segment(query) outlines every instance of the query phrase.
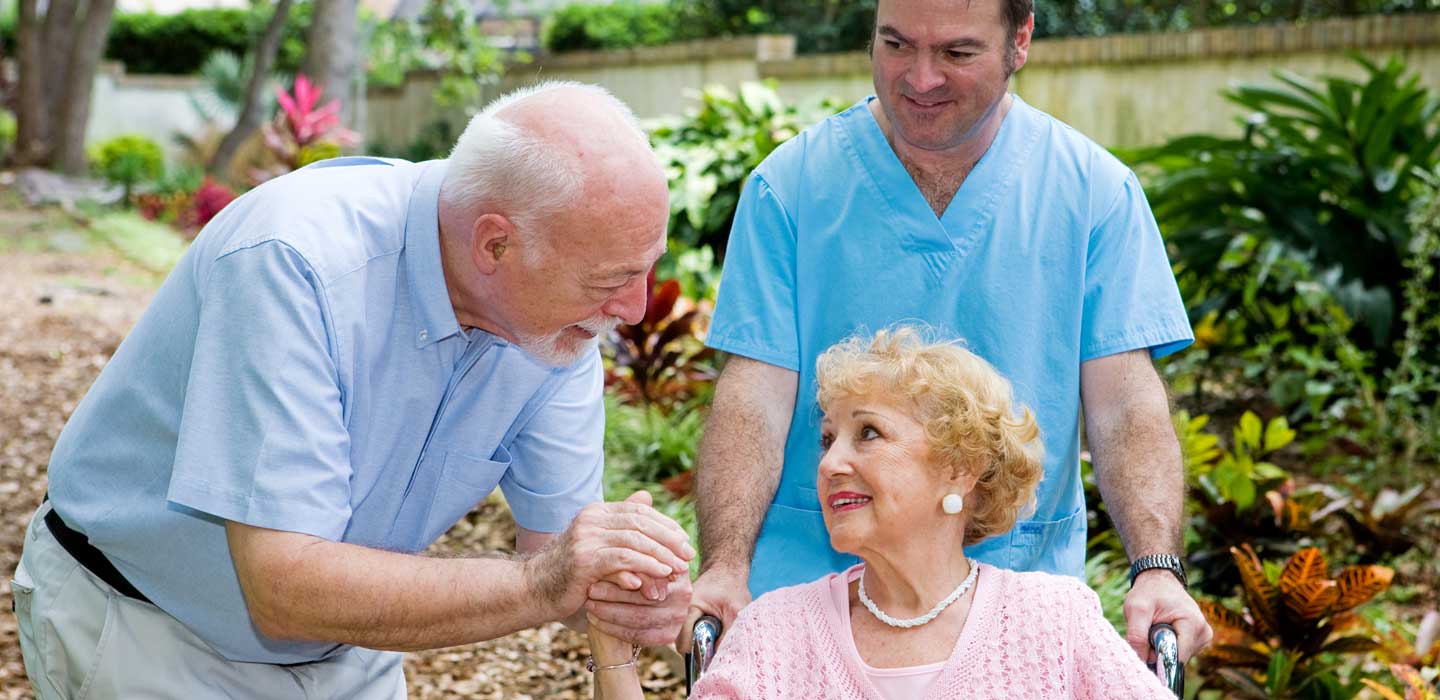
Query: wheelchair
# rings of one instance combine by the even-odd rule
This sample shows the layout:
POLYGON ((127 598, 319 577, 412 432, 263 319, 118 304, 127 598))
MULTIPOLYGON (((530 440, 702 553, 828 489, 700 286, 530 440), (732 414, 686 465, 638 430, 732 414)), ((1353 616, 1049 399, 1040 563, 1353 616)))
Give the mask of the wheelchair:
MULTIPOLYGON (((1153 626, 1149 632, 1150 645, 1156 653, 1155 671, 1162 683, 1178 698, 1183 698, 1184 668, 1179 659, 1178 642, 1173 626, 1161 623, 1153 626)), ((706 615, 697 620, 693 627, 691 649, 685 656, 687 697, 713 658, 722 629, 721 623, 716 617, 706 615)))

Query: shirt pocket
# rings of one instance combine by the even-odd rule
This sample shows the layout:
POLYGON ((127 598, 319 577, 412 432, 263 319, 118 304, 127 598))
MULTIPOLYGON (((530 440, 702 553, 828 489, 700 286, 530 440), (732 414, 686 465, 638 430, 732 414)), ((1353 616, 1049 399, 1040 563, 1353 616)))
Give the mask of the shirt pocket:
POLYGON ((487 497, 496 487, 511 464, 511 455, 501 446, 494 454, 495 459, 483 459, 454 452, 449 452, 423 460, 402 503, 398 516, 386 541, 388 547, 403 552, 418 552, 426 548, 487 497))
POLYGON ((1083 577, 1087 523, 1083 507, 1066 516, 1055 520, 1033 519, 1018 522, 1009 534, 1008 568, 1019 571, 1039 571, 1079 577, 1083 577))

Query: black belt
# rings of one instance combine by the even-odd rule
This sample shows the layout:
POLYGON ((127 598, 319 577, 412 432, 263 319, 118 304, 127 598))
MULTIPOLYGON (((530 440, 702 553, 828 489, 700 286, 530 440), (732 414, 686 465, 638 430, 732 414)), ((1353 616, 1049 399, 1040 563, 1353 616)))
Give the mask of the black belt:
POLYGON ((73 558, 91 573, 125 596, 148 603, 152 602, 134 587, 114 566, 100 550, 91 545, 85 535, 72 529, 66 525, 53 506, 44 519, 54 537, 73 558))

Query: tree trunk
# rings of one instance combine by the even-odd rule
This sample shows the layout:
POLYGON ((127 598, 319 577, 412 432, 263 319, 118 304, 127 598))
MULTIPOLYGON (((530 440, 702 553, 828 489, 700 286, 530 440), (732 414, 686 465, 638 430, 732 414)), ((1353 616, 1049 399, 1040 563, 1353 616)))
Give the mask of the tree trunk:
MULTIPOLYGON (((59 114, 65 89, 65 79, 69 73, 69 65, 74 51, 75 34, 80 23, 77 13, 80 9, 80 0, 52 0, 46 9, 41 37, 45 80, 43 84, 44 96, 44 108, 51 117, 51 124, 46 126, 47 131, 53 130, 54 115, 59 114)), ((53 133, 49 140, 53 143, 53 133)))
POLYGON ((243 104, 235 125, 225 136, 207 165, 207 172, 218 177, 227 169, 237 150, 260 126, 264 118, 261 111, 264 101, 264 91, 276 58, 287 16, 293 0, 277 0, 271 17, 252 53, 252 74, 249 79, 243 104))
POLYGON ((90 0, 79 30, 71 41, 73 52, 70 58, 58 123, 52 166, 68 174, 84 174, 86 167, 84 143, 96 70, 104 50, 116 0, 90 0))
POLYGON ((41 48, 41 33, 38 0, 20 0, 16 31, 18 75, 16 112, 17 120, 17 136, 13 157, 15 163, 22 166, 42 164, 47 159, 49 150, 46 129, 44 94, 44 54, 41 48))
POLYGON ((358 0, 316 0, 312 22, 307 35, 308 52, 302 70, 313 83, 323 88, 322 103, 334 97, 342 101, 340 117, 342 126, 351 127, 355 125, 356 109, 352 88, 356 80, 358 31, 357 22, 358 0))

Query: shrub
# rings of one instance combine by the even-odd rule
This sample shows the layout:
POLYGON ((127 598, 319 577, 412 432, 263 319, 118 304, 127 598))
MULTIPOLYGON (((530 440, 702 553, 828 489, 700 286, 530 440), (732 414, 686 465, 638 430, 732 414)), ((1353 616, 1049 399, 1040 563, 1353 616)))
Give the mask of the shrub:
POLYGON ((690 248, 709 246, 722 258, 744 180, 775 148, 810 125, 838 111, 838 105, 828 101, 814 107, 800 108, 784 105, 776 93, 774 82, 741 84, 738 95, 716 85, 703 91, 699 108, 682 117, 665 120, 652 130, 651 139, 658 155, 669 173, 672 209, 670 237, 690 248))
POLYGON ((164 154, 157 143, 143 135, 129 134, 119 136, 104 142, 94 148, 91 157, 94 170, 100 176, 124 187, 124 200, 128 205, 135 186, 143 182, 159 180, 164 174, 164 154))
MULTIPOLYGON (((1331 76, 1316 82, 1283 72, 1276 74, 1285 87, 1246 85, 1225 92, 1228 100, 1250 110, 1243 137, 1189 136, 1138 154, 1137 163, 1157 165, 1162 174, 1149 187, 1156 215, 1181 253, 1182 275, 1211 277, 1238 241, 1253 238, 1271 259, 1290 253, 1313 263, 1319 280, 1366 332, 1353 338, 1363 347, 1387 353, 1407 273, 1402 262, 1412 235, 1406 220, 1416 190, 1417 170, 1431 170, 1440 160, 1440 100, 1395 57, 1382 67, 1356 56, 1369 77, 1362 82, 1331 76)), ((1235 284, 1214 284, 1205 289, 1209 298, 1196 300, 1200 307, 1226 308, 1238 302, 1235 284)))
POLYGON ((699 37, 686 34, 686 28, 695 26, 681 21, 679 8, 671 4, 663 3, 618 2, 609 6, 584 3, 565 6, 555 11, 546 21, 542 31, 542 43, 549 51, 600 50, 664 44, 699 37))
POLYGON ((340 156, 343 148, 358 142, 358 135, 339 125, 340 100, 334 99, 317 107, 324 90, 313 85, 303 73, 296 76, 292 94, 276 87, 276 96, 281 108, 273 124, 266 124, 262 130, 265 143, 276 161, 275 166, 251 174, 258 183, 317 161, 340 156))
POLYGON ((0 162, 4 162, 8 155, 9 150, 13 145, 15 141, 17 133, 17 124, 15 116, 9 111, 4 109, 0 109, 0 162))
MULTIPOLYGON (((270 12, 268 7, 251 10, 226 8, 189 9, 168 16, 150 12, 115 14, 106 48, 106 58, 122 62, 130 73, 187 74, 198 72, 213 51, 228 51, 238 56, 247 55, 255 35, 264 27, 270 12)), ((288 74, 297 70, 305 54, 304 34, 312 12, 308 4, 300 3, 293 7, 287 18, 277 59, 277 70, 288 74)))
POLYGON ((1295 553, 1275 575, 1248 546, 1231 549, 1243 582, 1244 614, 1215 602, 1201 601, 1201 607, 1215 631, 1215 642, 1204 658, 1205 664, 1234 689, 1235 697, 1258 700, 1285 698, 1304 700, 1353 696, 1340 680, 1332 667, 1322 661, 1321 656, 1370 652, 1380 648, 1379 641, 1365 634, 1346 634, 1359 619, 1351 611, 1387 588, 1395 573, 1389 568, 1377 566, 1350 566, 1331 579, 1325 558, 1318 549, 1308 548, 1295 553))

